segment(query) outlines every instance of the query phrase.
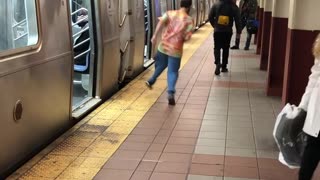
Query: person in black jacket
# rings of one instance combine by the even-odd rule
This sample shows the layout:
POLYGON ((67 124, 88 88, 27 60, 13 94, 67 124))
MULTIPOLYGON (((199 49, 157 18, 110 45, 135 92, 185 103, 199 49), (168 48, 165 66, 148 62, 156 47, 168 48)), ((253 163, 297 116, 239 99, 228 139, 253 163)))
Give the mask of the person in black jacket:
MULTIPOLYGON (((240 2, 240 6, 239 6, 241 22, 242 26, 242 30, 245 28, 250 20, 255 20, 256 16, 257 4, 258 4, 257 0, 241 0, 240 2)), ((252 34, 247 28, 247 39, 246 41, 244 50, 249 50, 250 44, 251 42, 252 34)), ((236 38, 235 43, 235 45, 230 49, 239 49, 240 42, 240 38, 236 38)))
POLYGON ((237 37, 240 37, 241 31, 242 31, 240 17, 240 13, 239 9, 233 0, 218 0, 213 6, 210 11, 209 18, 210 23, 214 29, 214 52, 216 68, 215 72, 216 76, 220 74, 220 68, 222 72, 228 72, 227 66, 228 62, 229 54, 230 43, 232 35, 233 22, 235 21, 237 33, 237 37), (222 61, 221 65, 221 49, 223 49, 222 61))

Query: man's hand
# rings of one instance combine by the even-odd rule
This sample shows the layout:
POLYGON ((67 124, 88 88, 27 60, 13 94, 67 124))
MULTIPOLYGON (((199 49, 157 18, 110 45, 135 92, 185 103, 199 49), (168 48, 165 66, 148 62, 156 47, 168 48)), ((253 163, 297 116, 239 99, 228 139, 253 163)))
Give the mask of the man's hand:
POLYGON ((154 35, 151 40, 152 44, 154 44, 155 46, 156 42, 156 37, 154 35))

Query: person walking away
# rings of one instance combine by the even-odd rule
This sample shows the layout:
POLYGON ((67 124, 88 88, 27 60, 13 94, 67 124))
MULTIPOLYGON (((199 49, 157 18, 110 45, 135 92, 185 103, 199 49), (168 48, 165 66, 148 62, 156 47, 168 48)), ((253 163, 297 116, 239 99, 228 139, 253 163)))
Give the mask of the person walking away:
POLYGON ((315 57, 315 63, 311 69, 312 73, 309 78, 309 81, 304 94, 301 100, 299 107, 306 111, 307 115, 304 126, 303 131, 309 135, 305 149, 302 158, 301 166, 299 174, 299 180, 311 180, 314 172, 319 162, 320 158, 320 139, 319 135, 320 127, 320 34, 319 34, 313 48, 313 53, 315 57))
MULTIPOLYGON (((240 3, 239 8, 240 6, 240 13, 241 19, 242 31, 247 25, 248 21, 253 20, 255 19, 256 15, 257 7, 258 3, 257 0, 241 0, 240 3)), ((244 50, 249 50, 252 37, 252 35, 247 29, 247 37, 245 46, 244 50)), ((232 49, 239 49, 240 43, 240 37, 241 39, 240 35, 239 37, 235 39, 235 45, 230 48, 232 49)))
POLYGON ((179 10, 168 11, 161 17, 151 41, 154 44, 156 44, 156 38, 160 30, 165 27, 161 40, 158 47, 158 50, 155 57, 155 71, 152 77, 147 81, 146 80, 146 84, 150 89, 165 68, 168 67, 167 77, 168 91, 168 97, 169 105, 175 105, 175 100, 174 96, 176 91, 175 86, 178 79, 178 72, 180 67, 181 59, 183 52, 183 48, 184 42, 190 39, 192 34, 193 29, 193 19, 188 15, 190 11, 192 4, 192 0, 181 0, 179 10))
POLYGON ((228 62, 229 54, 230 43, 232 35, 233 22, 235 21, 237 33, 237 37, 241 37, 240 36, 242 29, 241 30, 240 14, 239 9, 233 0, 218 0, 213 6, 210 11, 209 15, 209 19, 210 23, 214 29, 214 52, 216 68, 215 72, 216 76, 220 74, 220 67, 222 72, 228 72, 227 66, 228 62), (221 63, 221 49, 223 50, 222 61, 222 66, 221 63))

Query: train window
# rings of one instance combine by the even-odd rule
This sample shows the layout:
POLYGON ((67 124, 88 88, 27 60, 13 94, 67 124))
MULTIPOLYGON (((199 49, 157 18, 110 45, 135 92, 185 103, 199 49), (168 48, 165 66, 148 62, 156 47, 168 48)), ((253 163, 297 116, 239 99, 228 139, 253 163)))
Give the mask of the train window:
POLYGON ((4 51, 9 50, 16 49, 36 45, 38 41, 39 36, 38 35, 38 29, 37 22, 36 7, 35 0, 3 0, 0 9, 0 53, 4 51))
POLYGON ((163 15, 167 10, 167 1, 165 0, 161 0, 160 2, 161 6, 160 4, 161 8, 161 14, 163 15))

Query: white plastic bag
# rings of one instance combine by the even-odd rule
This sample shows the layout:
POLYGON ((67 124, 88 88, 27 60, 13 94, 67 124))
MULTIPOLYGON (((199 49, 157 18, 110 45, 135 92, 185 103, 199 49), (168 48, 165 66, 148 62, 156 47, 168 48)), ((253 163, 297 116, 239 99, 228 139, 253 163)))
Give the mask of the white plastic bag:
POLYGON ((302 129, 303 129, 304 122, 306 117, 306 112, 293 105, 287 104, 283 109, 278 116, 276 121, 275 126, 273 133, 274 138, 280 150, 279 161, 290 168, 298 168, 301 162, 301 158, 307 139, 307 135, 303 133, 302 129))

